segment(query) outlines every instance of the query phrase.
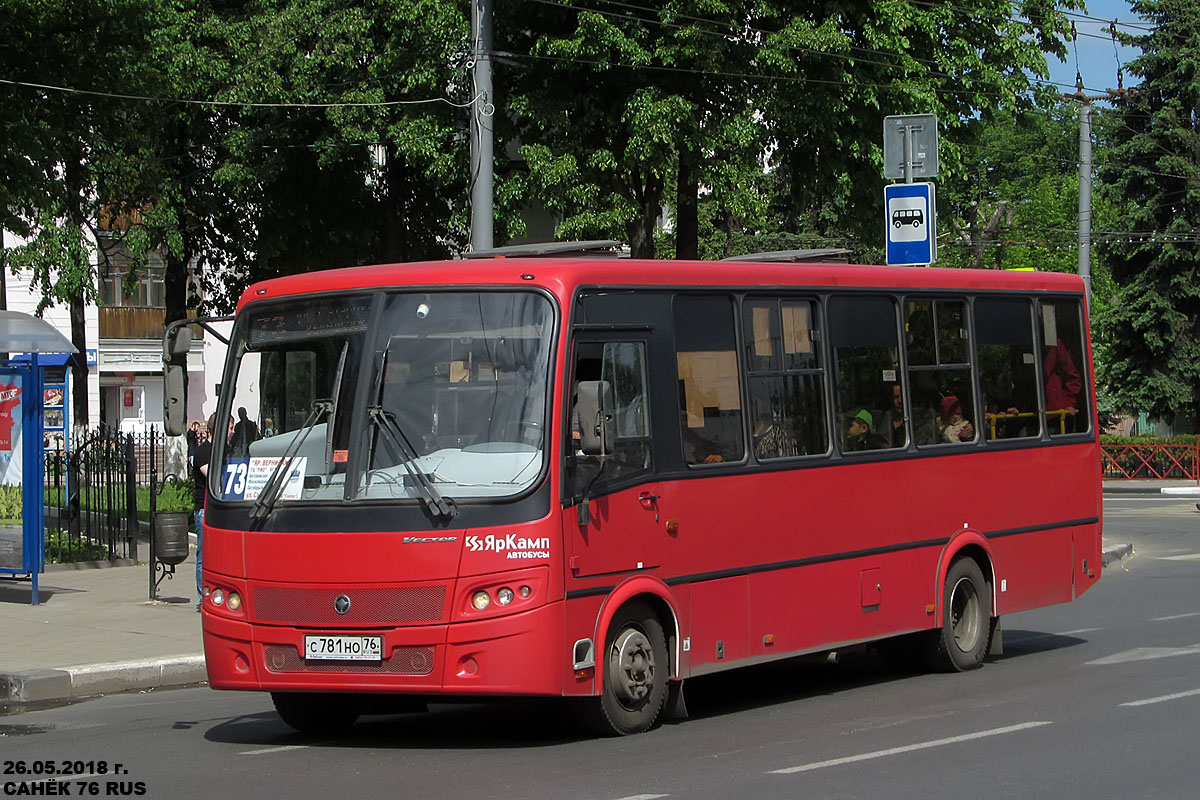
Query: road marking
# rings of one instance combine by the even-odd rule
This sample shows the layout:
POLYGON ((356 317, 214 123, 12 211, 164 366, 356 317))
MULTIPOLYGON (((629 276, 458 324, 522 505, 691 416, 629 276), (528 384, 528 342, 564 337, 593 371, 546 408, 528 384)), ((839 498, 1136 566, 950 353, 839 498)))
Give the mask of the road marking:
POLYGON ((1053 635, 1060 636, 1068 636, 1099 631, 1103 628, 1092 627, 1088 628, 1076 629, 1068 631, 1064 631, 1053 635))
POLYGON ((1200 654, 1200 644, 1177 648, 1161 647, 1157 648, 1151 647, 1137 648, 1125 651, 1106 657, 1087 662, 1085 664, 1096 665, 1103 665, 1123 663, 1177 656, 1200 654))
POLYGON ((772 770, 767 774, 790 774, 815 770, 833 766, 837 766, 953 744, 1006 734, 1053 724, 1051 721, 1035 721, 925 742, 866 753, 798 766, 772 770))
POLYGON ((1127 702, 1119 705, 1123 707, 1133 707, 1154 704, 1193 696, 1200 695, 1200 689, 1196 689, 1183 692, 1135 701, 1127 702))
POLYGON ((1185 555, 1167 556, 1159 557, 1158 560, 1194 561, 1200 561, 1200 553, 1194 553, 1185 555))
POLYGON ((1189 612, 1189 613, 1153 618, 1149 621, 1167 621, 1192 617, 1200 616, 1200 612, 1189 612))
POLYGON ((277 746, 279 747, 274 747, 248 751, 244 751, 238 754, 240 755, 257 755, 288 751, 292 750, 307 749, 308 746, 277 746))
POLYGON ((658 800, 658 798, 668 797, 668 794, 638 794, 617 799, 620 800, 658 800))

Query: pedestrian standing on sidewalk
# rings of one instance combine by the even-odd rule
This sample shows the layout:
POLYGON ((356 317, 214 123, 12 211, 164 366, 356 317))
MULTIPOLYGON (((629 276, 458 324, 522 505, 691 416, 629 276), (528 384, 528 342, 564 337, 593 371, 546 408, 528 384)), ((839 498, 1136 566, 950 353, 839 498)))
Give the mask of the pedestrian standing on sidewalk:
MULTIPOLYGON (((207 438, 197 446, 192 467, 192 476, 194 487, 194 518, 196 534, 196 583, 198 598, 196 607, 199 612, 203 600, 202 567, 202 545, 205 497, 209 464, 212 453, 212 445, 217 425, 217 416, 214 412, 207 421, 207 438)), ((234 429, 233 419, 229 417, 227 425, 227 442, 232 438, 234 429)))

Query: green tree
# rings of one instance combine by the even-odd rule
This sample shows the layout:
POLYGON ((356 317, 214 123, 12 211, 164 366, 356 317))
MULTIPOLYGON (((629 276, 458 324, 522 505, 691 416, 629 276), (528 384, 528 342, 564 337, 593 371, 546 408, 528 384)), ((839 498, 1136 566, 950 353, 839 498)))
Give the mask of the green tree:
MULTIPOLYGON (((1032 109, 1020 114, 1000 110, 988 121, 963 130, 959 147, 963 154, 963 170, 939 185, 940 266, 984 268, 1029 269, 1071 272, 1077 271, 1078 163, 1078 109, 1056 102, 1048 108, 1032 109)), ((1103 197, 1093 197, 1093 227, 1099 229, 1108 216, 1103 197)))
POLYGON ((972 173, 972 153, 962 145, 974 141, 973 129, 990 124, 998 110, 1018 114, 1033 107, 1039 94, 1045 102, 1053 92, 1036 86, 1031 78, 1047 78, 1046 53, 1064 55, 1069 23, 1053 1, 1011 3, 1006 0, 977 0, 954 4, 890 2, 866 4, 806 3, 796 12, 794 4, 778 4, 774 19, 778 31, 769 38, 769 58, 779 77, 764 106, 776 146, 773 163, 783 174, 793 215, 824 235, 854 235, 864 243, 882 245, 883 227, 879 222, 882 191, 882 120, 890 114, 936 113, 941 143, 939 187, 972 173))
POLYGON ((937 113, 944 132, 943 164, 950 173, 963 168, 953 134, 1000 107, 1032 108, 1031 76, 1047 76, 1045 53, 1063 54, 1067 23, 1050 0, 1012 4, 1004 0, 982 0, 953 6, 892 1, 877 4, 678 1, 654 7, 625 3, 526 3, 518 7, 503 40, 518 59, 508 73, 518 137, 528 167, 530 191, 562 216, 562 236, 627 235, 635 255, 654 255, 653 227, 667 199, 675 202, 677 253, 688 256, 697 250, 698 197, 714 206, 706 216, 733 239, 737 230, 782 218, 788 233, 880 243, 881 135, 883 117, 892 113, 937 113), (761 194, 769 186, 783 193, 778 198, 761 194), (763 172, 777 173, 777 180, 762 181, 763 172))
POLYGON ((665 205, 673 203, 683 240, 676 247, 682 255, 692 255, 697 249, 698 201, 701 186, 731 208, 751 208, 762 202, 751 190, 766 144, 746 74, 758 47, 741 29, 751 12, 750 3, 677 1, 654 7, 606 2, 594 9, 526 1, 498 24, 497 38, 513 61, 496 81, 502 97, 510 96, 514 127, 509 137, 519 145, 529 176, 515 175, 514 182, 561 217, 559 234, 568 238, 609 236, 628 239, 635 256, 655 256, 654 229, 665 205))
POLYGON ((1143 51, 1127 67, 1142 83, 1115 102, 1115 124, 1100 171, 1100 184, 1117 208, 1114 230, 1124 233, 1096 242, 1111 271, 1116 290, 1100 328, 1107 358, 1098 371, 1107 392, 1124 411, 1145 411, 1171 419, 1181 413, 1193 420, 1200 418, 1200 134, 1200 84, 1196 80, 1195 53, 1200 51, 1200 3, 1195 0, 1138 0, 1131 9, 1151 26, 1146 35, 1122 37, 1143 51))
MULTIPOLYGON (((5 6, 7 36, 0 48, 0 70, 7 82, 0 89, 0 157, 6 179, 0 193, 0 225, 29 240, 5 255, 5 268, 29 270, 31 285, 41 293, 38 312, 58 303, 69 306, 72 342, 81 354, 87 347, 83 308, 96 299, 95 243, 105 215, 101 188, 111 175, 124 169, 131 159, 132 105, 118 96, 129 91, 137 72, 126 57, 144 35, 147 6, 142 0, 121 0, 112 3, 11 0, 5 6), (72 88, 69 92, 43 86, 72 88)), ((73 365, 73 421, 88 424, 86 367, 80 359, 73 365)))

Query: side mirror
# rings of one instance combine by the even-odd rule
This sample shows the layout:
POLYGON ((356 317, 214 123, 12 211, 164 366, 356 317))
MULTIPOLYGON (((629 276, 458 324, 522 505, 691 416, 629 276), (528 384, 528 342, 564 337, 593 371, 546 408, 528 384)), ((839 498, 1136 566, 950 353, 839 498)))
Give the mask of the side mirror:
POLYGON ((192 330, 184 324, 177 327, 169 328, 164 336, 164 361, 183 360, 187 358, 192 342, 192 330))
POLYGON ((581 381, 577 388, 577 408, 580 424, 580 444, 583 454, 608 456, 613 453, 611 430, 614 403, 611 383, 607 381, 581 381))
POLYGON ((186 406, 185 397, 186 367, 175 364, 164 365, 164 427, 168 436, 178 436, 184 433, 186 426, 186 406))
POLYGON ((164 379, 164 427, 167 435, 178 436, 184 433, 186 426, 186 381, 187 359, 192 340, 192 331, 181 321, 169 324, 164 334, 163 345, 164 379))

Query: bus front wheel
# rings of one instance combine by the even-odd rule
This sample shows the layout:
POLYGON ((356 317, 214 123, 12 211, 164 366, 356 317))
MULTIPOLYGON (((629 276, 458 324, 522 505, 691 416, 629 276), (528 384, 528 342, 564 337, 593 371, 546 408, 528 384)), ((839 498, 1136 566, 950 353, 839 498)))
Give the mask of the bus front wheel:
POLYGON ((278 713, 285 723, 301 733, 325 734, 336 733, 349 727, 359 718, 359 709, 348 697, 327 694, 272 692, 272 701, 278 713))
POLYGON ((991 630, 991 592, 979 566, 972 558, 963 557, 953 563, 946 576, 943 601, 943 622, 930 653, 930 668, 951 672, 970 670, 981 666, 988 649, 991 630))
POLYGON ((593 728, 610 735, 628 735, 646 731, 658 720, 664 704, 669 669, 665 635, 661 623, 649 607, 641 603, 626 605, 617 613, 609 628, 603 660, 600 665, 603 670, 600 697, 592 698, 588 706, 593 728))

